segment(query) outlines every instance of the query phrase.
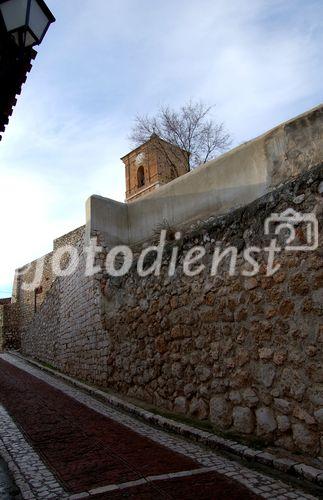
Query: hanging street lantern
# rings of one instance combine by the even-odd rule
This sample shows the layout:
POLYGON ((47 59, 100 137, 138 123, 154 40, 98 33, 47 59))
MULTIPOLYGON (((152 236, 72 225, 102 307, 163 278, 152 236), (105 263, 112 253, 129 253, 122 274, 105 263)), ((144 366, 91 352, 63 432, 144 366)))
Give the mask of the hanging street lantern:
POLYGON ((43 0, 0 0, 0 9, 7 32, 11 34, 19 48, 22 50, 32 47, 41 43, 51 23, 55 22, 55 18, 43 0))

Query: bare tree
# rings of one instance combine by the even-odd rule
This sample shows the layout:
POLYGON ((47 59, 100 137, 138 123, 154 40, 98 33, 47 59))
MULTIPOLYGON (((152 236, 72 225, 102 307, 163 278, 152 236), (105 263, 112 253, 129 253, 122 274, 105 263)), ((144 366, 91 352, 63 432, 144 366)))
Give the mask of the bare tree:
POLYGON ((165 158, 176 173, 179 162, 186 166, 187 171, 216 157, 218 153, 227 149, 231 143, 230 136, 225 130, 223 123, 217 123, 208 117, 213 106, 208 107, 203 102, 195 102, 190 102, 182 106, 178 112, 168 107, 161 107, 159 111, 155 117, 138 115, 135 120, 130 139, 135 146, 139 146, 147 141, 152 137, 155 139, 155 147, 165 158), (169 147, 170 144, 176 147, 169 147))

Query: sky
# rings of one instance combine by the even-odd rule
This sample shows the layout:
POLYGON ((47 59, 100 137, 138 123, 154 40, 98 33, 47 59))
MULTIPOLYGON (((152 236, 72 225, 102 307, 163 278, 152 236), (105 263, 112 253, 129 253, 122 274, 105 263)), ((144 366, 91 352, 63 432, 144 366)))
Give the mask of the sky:
POLYGON ((133 149, 128 137, 136 114, 154 114, 162 104, 177 108, 191 99, 215 106, 212 118, 225 124, 232 137, 234 146, 246 141, 322 102, 323 0, 154 0, 46 0, 56 19, 38 50, 38 54, 0 145, 0 206, 1 220, 0 297, 10 296, 15 269, 52 250, 53 239, 85 223, 85 200, 94 193, 123 202, 125 188, 124 169, 120 158, 133 149))

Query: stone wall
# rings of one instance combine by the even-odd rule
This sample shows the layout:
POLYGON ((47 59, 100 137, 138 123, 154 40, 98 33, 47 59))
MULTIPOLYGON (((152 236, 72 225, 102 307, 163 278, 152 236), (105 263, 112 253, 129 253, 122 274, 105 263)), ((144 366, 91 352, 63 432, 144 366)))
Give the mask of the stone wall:
POLYGON ((82 226, 69 232, 60 237, 55 239, 53 243, 53 249, 54 251, 64 246, 72 246, 76 245, 83 237, 85 228, 86 227, 82 226))
POLYGON ((1 303, 0 305, 0 352, 3 350, 4 344, 4 307, 1 303))
MULTIPOLYGON (((13 296, 10 305, 6 306, 6 312, 3 329, 4 335, 7 339, 6 343, 8 347, 20 348, 20 339, 45 299, 53 284, 55 279, 52 268, 52 264, 53 252, 50 252, 42 257, 24 266, 16 271, 13 288, 13 296), (33 289, 25 289, 24 285, 32 283, 34 279, 37 267, 42 268, 41 279, 37 285, 37 290, 33 289)), ((56 250, 61 247, 68 245, 76 245, 79 240, 83 237, 85 228, 82 226, 54 240, 53 245, 53 250, 56 250)))
MULTIPOLYGON (((173 278, 168 278, 166 261, 163 275, 159 277, 151 276, 143 280, 134 272, 123 280, 108 280, 105 289, 105 298, 103 303, 105 327, 110 339, 107 385, 122 393, 153 403, 162 408, 209 420, 220 430, 261 439, 281 447, 313 454, 323 454, 323 442, 319 440, 322 428, 323 379, 322 360, 323 335, 322 312, 322 251, 308 252, 284 252, 275 259, 282 268, 270 278, 265 275, 265 257, 260 255, 261 273, 248 279, 239 272, 245 265, 242 253, 244 247, 256 245, 264 248, 269 242, 262 236, 264 219, 272 213, 280 213, 290 207, 302 212, 315 212, 320 219, 322 229, 322 199, 319 194, 319 179, 322 180, 322 166, 300 180, 290 183, 248 206, 221 218, 216 218, 195 229, 194 234, 187 233, 180 247, 179 265, 173 278), (240 249, 236 276, 230 276, 224 270, 212 279, 209 272, 214 246, 217 240, 240 249), (208 249, 203 261, 207 269, 193 279, 185 276, 182 271, 183 257, 193 245, 203 245, 208 249)), ((304 235, 300 232, 297 237, 302 241, 304 235)))
POLYGON ((7 299, 0 299, 0 351, 9 348, 16 347, 17 343, 17 329, 16 316, 17 318, 16 310, 16 306, 11 303, 11 299, 9 298, 7 299))
POLYGON ((101 291, 100 284, 101 274, 91 278, 85 275, 84 234, 77 246, 80 264, 75 273, 68 277, 62 277, 56 278, 46 298, 32 319, 26 331, 22 333, 22 351, 26 354, 52 365, 72 375, 101 384, 106 384, 106 365, 108 341, 107 335, 103 328, 101 318, 101 291))
MULTIPOLYGON (((156 405, 165 410, 182 413, 201 420, 209 420, 218 431, 239 435, 251 441, 255 438, 286 449, 323 456, 322 426, 323 422, 322 319, 322 250, 307 252, 284 251, 276 255, 275 262, 282 266, 271 278, 265 275, 266 251, 259 254, 260 273, 251 277, 241 276, 242 270, 249 270, 242 255, 245 247, 255 245, 263 248, 270 242, 263 232, 264 219, 273 213, 280 213, 289 208, 302 212, 314 212, 322 224, 323 169, 320 165, 250 204, 221 216, 209 216, 207 220, 187 226, 179 242, 174 241, 175 226, 168 231, 167 250, 161 275, 139 278, 134 268, 123 278, 111 278, 102 272, 91 278, 84 276, 85 259, 82 240, 79 244, 80 266, 72 277, 57 278, 22 338, 22 349, 24 353, 55 366, 64 372, 156 405), (224 248, 233 245, 239 250, 236 274, 230 277, 225 262, 216 276, 210 277, 210 265, 215 246, 219 241, 224 248), (194 245, 203 245, 207 251, 202 263, 207 267, 197 276, 191 279, 183 274, 183 258, 194 245), (167 275, 170 255, 175 246, 179 247, 178 266, 173 278, 167 275)), ((104 235, 92 232, 104 249, 98 256, 97 262, 103 263, 109 248, 104 235)), ((297 231, 297 240, 302 243, 305 237, 300 226, 297 231)))

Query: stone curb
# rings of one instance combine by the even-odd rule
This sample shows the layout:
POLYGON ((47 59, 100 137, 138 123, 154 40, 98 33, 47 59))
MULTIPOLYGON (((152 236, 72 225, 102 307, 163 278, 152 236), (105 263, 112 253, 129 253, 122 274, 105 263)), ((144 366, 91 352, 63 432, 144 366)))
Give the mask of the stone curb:
POLYGON ((238 456, 250 462, 254 462, 271 467, 280 471, 311 482, 316 485, 323 486, 323 469, 318 469, 300 462, 286 458, 279 458, 270 453, 253 449, 239 443, 190 426, 152 413, 124 400, 88 385, 60 372, 45 366, 34 360, 24 356, 17 352, 9 351, 8 353, 15 356, 28 363, 35 366, 41 370, 47 372, 64 381, 107 403, 117 409, 139 418, 149 423, 166 431, 172 432, 208 447, 214 450, 222 450, 238 456))

